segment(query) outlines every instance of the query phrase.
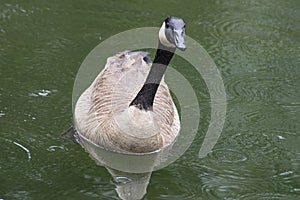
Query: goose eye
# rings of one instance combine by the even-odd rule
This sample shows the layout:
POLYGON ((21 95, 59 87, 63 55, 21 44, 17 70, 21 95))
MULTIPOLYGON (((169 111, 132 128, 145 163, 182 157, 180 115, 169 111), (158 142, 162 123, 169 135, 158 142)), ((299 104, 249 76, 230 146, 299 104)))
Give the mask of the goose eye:
POLYGON ((168 28, 169 28, 169 24, 170 23, 166 22, 165 27, 168 28))

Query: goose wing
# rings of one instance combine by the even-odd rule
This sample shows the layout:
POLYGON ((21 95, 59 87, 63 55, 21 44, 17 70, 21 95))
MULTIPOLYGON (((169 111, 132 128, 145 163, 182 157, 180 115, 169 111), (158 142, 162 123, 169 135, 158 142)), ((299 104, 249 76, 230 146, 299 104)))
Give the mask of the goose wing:
POLYGON ((148 138, 144 141, 138 138, 132 139, 120 134, 121 130, 119 130, 114 121, 115 116, 125 111, 144 83, 150 68, 151 64, 148 59, 145 59, 147 53, 143 52, 128 52, 126 51, 109 58, 105 67, 92 84, 81 96, 78 101, 75 110, 75 121, 80 132, 95 143, 115 149, 134 151, 128 147, 128 140, 132 140, 133 146, 148 146, 150 147, 135 151, 152 151, 172 142, 178 134, 179 130, 179 119, 177 111, 171 97, 167 86, 163 79, 156 94, 153 107, 154 119, 157 125, 159 132, 155 137, 148 138))

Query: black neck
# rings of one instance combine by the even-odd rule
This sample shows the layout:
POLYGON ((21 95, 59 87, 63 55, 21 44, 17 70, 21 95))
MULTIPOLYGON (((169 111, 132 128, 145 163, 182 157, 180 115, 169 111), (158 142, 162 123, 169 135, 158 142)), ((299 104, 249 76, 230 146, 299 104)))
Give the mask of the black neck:
POLYGON ((176 49, 177 48, 167 47, 165 46, 159 42, 158 49, 157 49, 155 57, 151 67, 149 73, 143 86, 133 101, 131 102, 130 106, 135 106, 142 110, 152 110, 153 106, 154 98, 161 80, 166 70, 169 63, 173 56, 176 49))

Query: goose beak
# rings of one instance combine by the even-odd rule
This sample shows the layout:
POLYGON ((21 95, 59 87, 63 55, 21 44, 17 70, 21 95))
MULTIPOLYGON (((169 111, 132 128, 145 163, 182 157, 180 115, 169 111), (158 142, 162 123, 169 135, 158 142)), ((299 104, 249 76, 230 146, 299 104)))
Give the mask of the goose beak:
POLYGON ((173 31, 174 35, 173 33, 174 37, 174 41, 177 48, 183 51, 186 50, 185 40, 184 38, 185 34, 184 33, 184 29, 180 29, 178 30, 174 29, 173 31))

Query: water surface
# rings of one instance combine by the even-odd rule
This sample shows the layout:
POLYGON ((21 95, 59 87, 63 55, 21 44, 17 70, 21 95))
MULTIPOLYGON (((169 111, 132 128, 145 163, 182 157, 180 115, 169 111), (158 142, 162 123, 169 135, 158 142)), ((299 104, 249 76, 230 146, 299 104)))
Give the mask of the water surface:
POLYGON ((197 94, 201 111, 201 119, 197 136, 193 144, 181 158, 166 168, 153 173, 145 199, 300 199, 300 193, 300 140, 299 136, 300 126, 300 58, 300 4, 298 0, 258 1, 243 1, 239 0, 219 1, 176 1, 172 2, 150 1, 42 1, 1 1, 0 6, 0 150, 0 199, 118 199, 111 176, 105 169, 96 165, 80 146, 60 138, 60 133, 69 126, 72 120, 72 89, 74 80, 81 63, 88 53, 100 42, 113 35, 129 29, 148 26, 158 26, 167 15, 178 15, 185 19, 187 26, 187 34, 199 42, 208 52, 216 63, 224 81, 228 100, 226 122, 221 136, 213 151, 204 159, 198 159, 198 152, 209 124, 210 116, 210 100, 208 91, 203 79, 196 74, 178 57, 172 61, 189 80, 197 94))

